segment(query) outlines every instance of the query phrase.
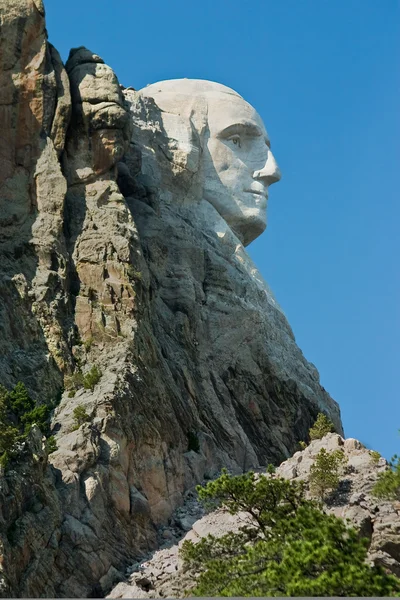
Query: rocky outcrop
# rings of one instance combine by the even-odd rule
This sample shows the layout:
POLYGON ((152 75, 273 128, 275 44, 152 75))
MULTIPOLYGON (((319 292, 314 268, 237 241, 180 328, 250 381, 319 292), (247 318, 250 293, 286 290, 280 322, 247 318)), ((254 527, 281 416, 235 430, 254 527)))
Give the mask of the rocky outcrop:
MULTIPOLYGON (((323 448, 330 452, 342 449, 346 458, 346 467, 342 475, 338 489, 328 497, 324 509, 345 520, 359 531, 360 536, 369 539, 368 558, 370 562, 381 566, 400 577, 400 507, 398 503, 377 501, 370 495, 379 473, 388 468, 387 462, 381 457, 377 462, 369 451, 357 440, 351 438, 345 439, 336 434, 329 434, 322 439, 314 441, 303 451, 297 452, 290 458, 282 463, 276 471, 276 475, 291 480, 301 480, 305 482, 308 496, 310 468, 318 452, 323 448)), ((107 597, 116 599, 121 598, 150 598, 185 597, 185 592, 194 586, 195 574, 184 570, 179 550, 184 540, 196 541, 210 534, 219 537, 231 531, 237 531, 242 524, 243 515, 231 515, 220 508, 198 519, 187 533, 183 533, 186 527, 181 527, 181 542, 163 542, 165 546, 143 561, 132 566, 133 573, 124 581, 119 583, 107 597)), ((175 539, 175 531, 183 516, 175 518, 175 526, 169 529, 172 538, 175 539)), ((191 517, 193 502, 192 497, 187 503, 186 519, 191 517)), ((161 534, 165 538, 169 537, 164 530, 161 534)), ((182 516, 184 512, 185 505, 181 511, 182 516)))
POLYGON ((342 432, 338 406, 321 386, 316 368, 304 359, 286 319, 240 245, 238 253, 218 239, 184 202, 194 179, 163 129, 157 106, 120 87, 116 75, 97 55, 84 48, 73 49, 65 67, 47 40, 42 0, 4 0, 0 7, 0 246, 0 383, 10 388, 21 379, 36 402, 58 402, 51 422, 59 449, 48 456, 37 429, 21 450, 21 455, 0 478, 1 595, 29 597, 62 597, 100 595, 122 576, 126 566, 157 546, 157 530, 183 502, 185 493, 205 477, 213 477, 223 465, 237 471, 288 458, 322 409, 342 432), (84 408, 88 420, 77 428, 73 414, 76 407, 84 408), (83 387, 83 377, 95 366, 100 380, 83 387))
MULTIPOLYGON (((72 359, 68 343, 68 332, 73 322, 71 306, 67 286, 67 252, 63 229, 63 206, 67 186, 59 160, 64 144, 71 108, 68 78, 57 51, 47 42, 42 0, 23 2, 8 0, 0 4, 0 326, 0 382, 9 388, 19 380, 25 381, 32 397, 39 401, 57 399, 63 386, 63 374, 72 368, 72 359)), ((20 464, 0 475, 0 593, 6 596, 22 593, 33 595, 40 590, 43 594, 54 589, 49 582, 55 557, 54 548, 63 518, 61 504, 54 485, 55 473, 47 470, 47 456, 43 449, 40 431, 33 431, 21 452, 20 464)))
POLYGON ((70 309, 66 283, 67 255, 63 230, 63 205, 67 187, 58 158, 63 149, 71 106, 68 78, 58 53, 46 40, 42 1, 21 2, 8 0, 0 5, 1 28, 0 39, 0 116, 1 124, 0 147, 0 249, 1 256, 0 315, 0 327, 2 343, 0 351, 0 379, 3 385, 11 385, 17 379, 23 379, 34 396, 55 396, 62 385, 62 370, 67 369, 70 362, 65 333, 70 309))
MULTIPOLYGON (((9 0, 0 6, 1 28, 0 76, 1 80, 0 253, 0 321, 2 344, 0 351, 0 382, 9 388, 21 379, 37 401, 54 401, 74 371, 91 367, 89 346, 96 335, 97 352, 105 351, 103 373, 107 382, 94 397, 89 391, 76 401, 90 404, 89 414, 96 415, 96 403, 102 401, 98 419, 72 433, 67 416, 58 441, 59 448, 50 467, 40 436, 35 438, 35 460, 29 439, 17 462, 0 477, 1 509, 1 577, 4 596, 86 596, 100 580, 107 586, 118 573, 115 567, 125 564, 132 551, 143 552, 155 543, 149 514, 130 515, 130 495, 135 496, 133 487, 125 496, 126 482, 117 471, 111 476, 109 447, 104 437, 102 458, 99 437, 103 417, 116 388, 116 371, 123 370, 130 354, 127 349, 134 325, 132 283, 124 271, 135 268, 134 227, 130 213, 114 179, 115 163, 122 157, 129 127, 127 112, 116 105, 122 98, 116 75, 97 57, 85 50, 72 53, 67 72, 54 48, 47 42, 43 3, 35 1, 22 3, 9 0), (117 505, 133 525, 125 530, 125 520, 113 517, 117 505), (99 482, 87 473, 97 461, 99 482), (105 471, 105 490, 98 491, 105 471), (97 508, 85 515, 88 504, 97 508), (109 547, 101 542, 109 537, 109 547), (87 310, 89 296, 91 312, 87 310)), ((70 397, 67 413, 75 407, 70 397)))

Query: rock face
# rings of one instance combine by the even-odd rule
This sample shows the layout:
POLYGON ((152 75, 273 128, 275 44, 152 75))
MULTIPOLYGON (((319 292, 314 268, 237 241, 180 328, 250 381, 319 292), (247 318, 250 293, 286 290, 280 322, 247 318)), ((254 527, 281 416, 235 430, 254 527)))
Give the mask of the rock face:
MULTIPOLYGON (((305 481, 307 491, 309 483, 310 468, 318 452, 323 448, 330 452, 339 449, 343 450, 347 460, 347 468, 343 474, 337 491, 331 496, 325 509, 339 517, 349 520, 349 524, 357 529, 361 536, 369 540, 368 558, 373 563, 380 565, 397 576, 400 576, 400 520, 398 503, 377 501, 370 494, 379 473, 388 467, 383 457, 376 462, 369 451, 357 440, 351 438, 345 439, 336 434, 329 434, 321 440, 313 441, 303 452, 297 452, 289 459, 281 464, 276 471, 276 475, 287 479, 305 481)), ((197 520, 179 543, 165 545, 145 561, 134 566, 134 571, 124 582, 120 582, 107 597, 116 599, 121 598, 148 598, 185 597, 185 591, 194 586, 195 574, 185 571, 179 555, 179 550, 184 540, 188 539, 194 542, 210 534, 218 537, 237 529, 243 524, 240 515, 231 515, 221 509, 210 513, 197 520)))
POLYGON ((1 343, 0 356, 0 378, 3 385, 10 385, 18 378, 23 378, 33 395, 55 395, 62 384, 62 370, 69 368, 69 352, 65 340, 65 328, 70 310, 66 282, 67 255, 63 230, 63 206, 67 187, 58 157, 63 150, 71 107, 68 78, 57 51, 46 41, 42 2, 7 0, 0 5, 1 28, 0 41, 0 111, 1 125, 0 148, 0 250, 1 256, 0 319, 1 343))
MULTIPOLYGON (((338 406, 322 388, 315 367, 306 361, 280 308, 243 248, 252 231, 223 208, 226 198, 220 190, 214 207, 204 183, 213 180, 209 161, 207 178, 197 142, 209 127, 200 110, 178 126, 179 136, 172 136, 173 111, 168 124, 152 94, 122 89, 113 71, 99 57, 83 47, 72 51, 65 67, 46 37, 42 0, 4 0, 0 7, 0 332, 0 383, 10 388, 21 379, 36 402, 60 400, 51 420, 59 449, 48 457, 37 429, 33 431, 20 458, 0 475, 1 595, 29 597, 78 597, 100 594, 121 578, 125 566, 157 546, 156 526, 164 524, 192 486, 226 466, 237 472, 288 457, 322 409, 342 432, 338 406), (75 384, 95 366, 101 380, 85 388, 75 384), (76 429, 72 412, 76 407, 84 407, 89 420, 76 429), (235 222, 240 238, 230 229, 235 222)), ((267 157, 258 172, 251 202, 279 177, 267 157)))

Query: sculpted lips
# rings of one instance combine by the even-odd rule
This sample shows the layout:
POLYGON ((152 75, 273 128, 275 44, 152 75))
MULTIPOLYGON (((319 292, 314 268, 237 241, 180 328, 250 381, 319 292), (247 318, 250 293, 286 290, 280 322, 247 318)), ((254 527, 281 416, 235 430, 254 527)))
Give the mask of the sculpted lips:
POLYGON ((263 186, 262 188, 259 187, 255 188, 251 188, 243 191, 246 193, 252 194, 253 196, 257 196, 257 198, 254 198, 255 206, 256 207, 260 210, 265 210, 267 205, 268 193, 268 188, 263 186))
POLYGON ((245 192, 266 197, 268 196, 268 191, 267 189, 263 187, 262 189, 258 188, 252 188, 245 190, 245 192))
POLYGON ((252 190, 246 190, 247 192, 252 193, 258 195, 265 196, 267 195, 267 191, 265 190, 266 191, 252 190))

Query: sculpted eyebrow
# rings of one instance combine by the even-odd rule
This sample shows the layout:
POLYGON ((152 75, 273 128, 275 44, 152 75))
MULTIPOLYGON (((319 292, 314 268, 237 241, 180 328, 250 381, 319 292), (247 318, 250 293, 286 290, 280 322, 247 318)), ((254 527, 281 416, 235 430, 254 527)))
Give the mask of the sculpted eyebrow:
POLYGON ((221 138, 225 138, 236 133, 241 133, 256 137, 264 135, 261 129, 256 123, 249 121, 240 122, 230 125, 222 130, 217 137, 221 138))

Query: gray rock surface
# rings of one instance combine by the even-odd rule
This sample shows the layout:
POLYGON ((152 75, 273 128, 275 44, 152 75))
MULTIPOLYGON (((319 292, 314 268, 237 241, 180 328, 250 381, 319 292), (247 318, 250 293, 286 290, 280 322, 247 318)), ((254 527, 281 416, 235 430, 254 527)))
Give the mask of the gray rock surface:
POLYGON ((6 596, 39 597, 80 597, 103 594, 123 576, 126 566, 191 526, 197 510, 179 515, 170 526, 171 514, 184 503, 185 492, 226 465, 235 472, 288 458, 321 409, 328 413, 342 432, 338 406, 321 386, 316 368, 304 359, 287 321, 268 288, 236 238, 227 229, 223 244, 210 223, 225 226, 215 212, 195 212, 189 202, 195 173, 181 168, 185 157, 166 133, 155 102, 120 87, 116 76, 100 57, 85 48, 74 49, 65 67, 47 39, 42 0, 3 0, 0 6, 0 332, 0 383, 10 388, 21 379, 36 402, 60 400, 51 420, 59 449, 48 457, 38 431, 27 443, 20 460, 0 476, 0 594, 6 596), (95 365, 101 372, 100 381, 90 389, 73 388, 78 373, 86 374, 95 365), (72 410, 83 405, 89 420, 76 429, 72 410))
MULTIPOLYGON (((25 382, 32 396, 37 400, 56 398, 62 386, 63 373, 72 367, 72 359, 67 340, 69 327, 68 318, 71 308, 67 287, 67 253, 63 229, 63 207, 67 184, 62 172, 59 157, 63 149, 71 108, 68 77, 57 52, 46 40, 43 4, 39 1, 6 0, 0 3, 0 319, 0 382, 9 388, 21 379, 25 382)), ((41 593, 51 595, 54 588, 49 583, 62 523, 62 510, 54 485, 54 474, 46 471, 47 457, 42 446, 41 436, 36 430, 21 449, 22 465, 0 476, 0 593, 5 596, 41 593)))
POLYGON ((22 3, 17 0, 8 0, 0 4, 1 31, 0 36, 0 96, 1 118, 0 153, 0 337, 2 341, 0 352, 0 379, 3 385, 9 386, 19 379, 24 379, 35 397, 55 395, 62 384, 62 369, 68 368, 70 361, 64 326, 70 306, 66 286, 67 255, 63 230, 63 207, 67 186, 58 158, 63 148, 71 107, 68 78, 57 51, 46 42, 45 23, 37 2, 30 1, 22 3))
MULTIPOLYGON (((323 448, 330 452, 343 448, 347 460, 347 464, 343 473, 337 491, 329 496, 325 505, 325 510, 341 518, 349 520, 349 525, 356 528, 362 537, 369 539, 368 559, 372 563, 378 564, 399 577, 400 571, 400 506, 395 502, 379 502, 370 495, 379 473, 388 468, 387 462, 382 458, 376 463, 371 454, 359 441, 352 438, 344 439, 336 434, 329 434, 321 440, 313 441, 304 451, 298 452, 281 464, 274 475, 292 480, 303 480, 306 484, 306 494, 310 496, 309 487, 310 468, 318 452, 323 448)), ((124 582, 119 583, 109 594, 107 598, 131 598, 133 593, 142 598, 185 597, 185 591, 194 586, 196 574, 184 570, 179 550, 184 540, 196 541, 210 534, 218 537, 235 530, 245 523, 245 514, 232 515, 220 509, 207 514, 194 523, 192 528, 179 542, 157 551, 143 562, 133 565, 133 571, 124 582)), ((185 504, 181 509, 181 514, 185 512, 185 504)), ((187 509, 190 513, 190 504, 187 509)), ((270 476, 262 474, 258 476, 270 476)))

